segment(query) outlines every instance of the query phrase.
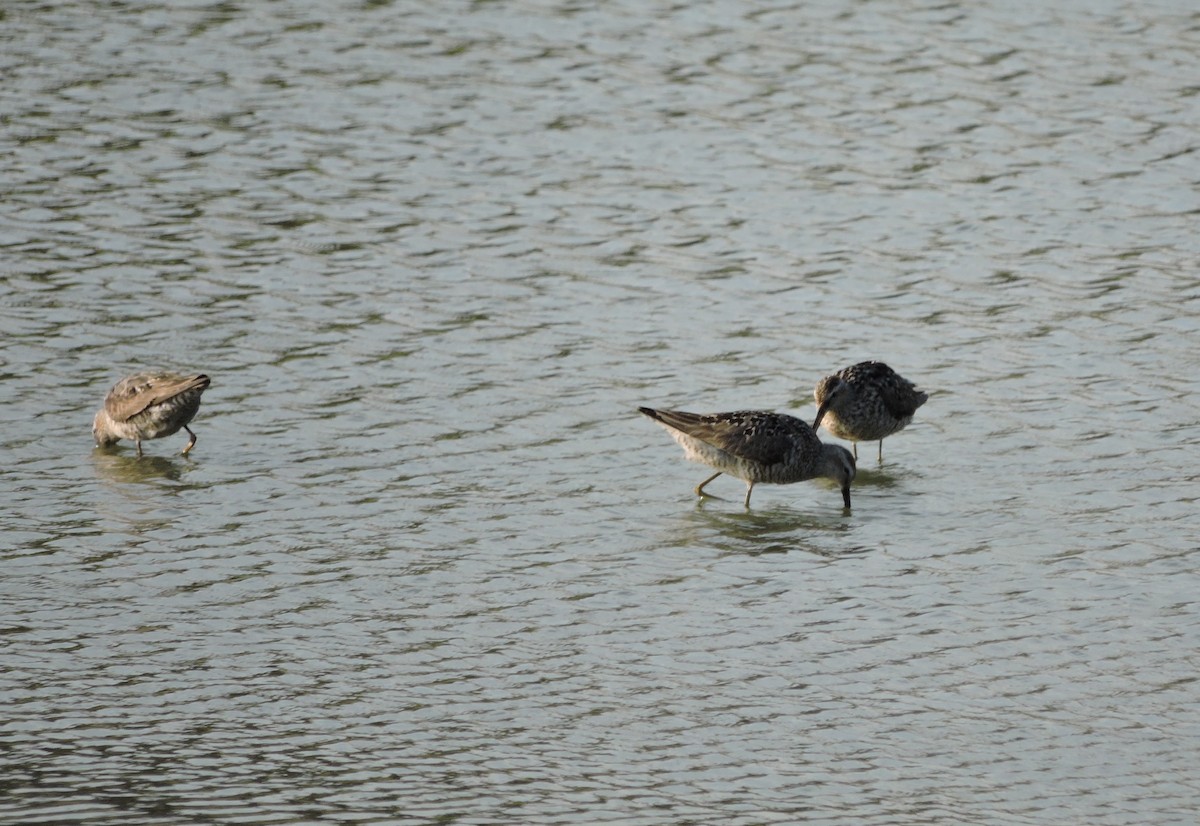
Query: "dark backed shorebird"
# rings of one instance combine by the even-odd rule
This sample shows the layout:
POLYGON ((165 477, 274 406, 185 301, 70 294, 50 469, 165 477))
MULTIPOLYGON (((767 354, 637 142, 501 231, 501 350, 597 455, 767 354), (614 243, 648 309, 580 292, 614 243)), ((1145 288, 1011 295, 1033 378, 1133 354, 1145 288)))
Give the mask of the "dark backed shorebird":
POLYGON ((822 379, 816 386, 815 393, 818 411, 812 427, 815 431, 823 422, 828 431, 836 437, 854 442, 854 454, 857 459, 857 441, 879 441, 879 461, 882 461, 882 439, 908 426, 918 408, 927 401, 928 395, 880 361, 865 361, 846 368, 822 379))
POLYGON ((106 396, 103 407, 96 413, 93 423, 93 433, 97 446, 103 447, 113 444, 121 439, 134 440, 139 457, 143 454, 140 442, 172 435, 182 428, 188 432, 190 439, 181 453, 186 456, 196 442, 196 436, 187 426, 199 409, 202 392, 210 386, 210 379, 203 373, 187 376, 165 371, 148 371, 122 378, 106 396))
POLYGON ((820 477, 834 479, 841 487, 845 508, 850 509, 850 485, 856 474, 855 460, 843 446, 822 443, 806 422, 785 414, 761 411, 743 411, 705 415, 640 407, 639 411, 661 424, 683 448, 688 459, 713 467, 718 471, 696 487, 697 495, 703 496, 705 486, 723 473, 745 480, 748 486, 744 505, 748 508, 755 483, 788 484, 820 477))

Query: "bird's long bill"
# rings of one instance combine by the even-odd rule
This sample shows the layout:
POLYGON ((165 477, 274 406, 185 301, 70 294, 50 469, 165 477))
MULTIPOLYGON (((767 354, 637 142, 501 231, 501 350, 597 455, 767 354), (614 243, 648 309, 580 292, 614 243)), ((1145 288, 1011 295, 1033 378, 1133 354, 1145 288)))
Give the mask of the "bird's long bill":
POLYGON ((844 503, 844 508, 848 510, 851 509, 851 504, 849 483, 842 488, 842 492, 844 503))
POLYGON ((827 399, 824 403, 819 406, 816 417, 813 423, 812 428, 815 433, 818 429, 820 424, 829 406, 829 400, 827 399))

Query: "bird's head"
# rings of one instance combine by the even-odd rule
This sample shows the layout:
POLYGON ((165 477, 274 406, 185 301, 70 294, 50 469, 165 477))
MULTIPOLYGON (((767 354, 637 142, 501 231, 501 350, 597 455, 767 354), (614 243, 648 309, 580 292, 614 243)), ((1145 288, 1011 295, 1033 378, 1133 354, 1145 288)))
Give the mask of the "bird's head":
POLYGON ((847 510, 851 508, 850 486, 856 476, 856 461, 850 451, 839 445, 825 445, 825 451, 827 458, 827 463, 831 472, 829 476, 840 484, 843 497, 844 506, 847 510))
POLYGON ((824 377, 817 385, 814 394, 818 407, 818 411, 812 426, 814 431, 817 431, 823 418, 831 404, 849 390, 849 386, 841 377, 834 375, 824 377))
POLYGON ((108 429, 108 420, 104 410, 102 409, 96 413, 93 422, 92 431, 95 442, 98 447, 105 447, 115 443, 120 439, 108 429))

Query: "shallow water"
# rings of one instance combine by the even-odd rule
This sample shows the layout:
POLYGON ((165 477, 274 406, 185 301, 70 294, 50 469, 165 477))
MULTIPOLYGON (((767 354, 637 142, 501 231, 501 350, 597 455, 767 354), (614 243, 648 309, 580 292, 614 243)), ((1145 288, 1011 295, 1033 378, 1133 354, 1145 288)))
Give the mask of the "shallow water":
POLYGON ((1173 3, 1068 3, 1052 9, 900 2, 804 4, 340 3, 285 0, 263 5, 8 3, 0 30, 0 135, 4 432, 0 646, 0 822, 76 823, 1190 824, 1199 801, 1195 486, 1199 329, 1196 16, 1173 3), (691 491, 707 474, 634 407, 647 404, 705 411, 760 407, 813 415, 812 387, 822 375, 864 358, 882 358, 932 394, 911 427, 886 441, 882 466, 864 444, 849 515, 832 483, 757 488, 747 512, 740 481, 718 478, 701 501, 691 491), (179 457, 185 436, 100 452, 89 441, 90 416, 117 377, 150 364, 211 374, 190 457, 179 457))

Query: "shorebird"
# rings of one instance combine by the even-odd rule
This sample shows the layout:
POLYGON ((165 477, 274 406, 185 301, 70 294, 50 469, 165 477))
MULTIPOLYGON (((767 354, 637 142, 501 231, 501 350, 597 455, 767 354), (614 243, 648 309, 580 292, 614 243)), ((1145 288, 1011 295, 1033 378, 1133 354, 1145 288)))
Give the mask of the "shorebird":
POLYGON ((182 428, 188 432, 190 439, 181 453, 186 456, 196 442, 196 436, 187 426, 199 409, 202 392, 210 386, 210 380, 206 375, 196 374, 187 376, 165 371, 147 371, 122 378, 108 393, 102 406, 95 416, 92 430, 97 446, 104 447, 115 443, 121 439, 134 440, 139 458, 142 454, 141 441, 172 435, 182 428))
POLYGON ((813 426, 814 431, 824 422, 826 429, 836 437, 854 442, 854 454, 857 459, 857 441, 879 440, 879 459, 882 463, 882 439, 902 429, 910 423, 916 411, 929 397, 882 362, 865 361, 846 368, 822 379, 814 389, 818 410, 813 426))
POLYGON ((850 452, 841 446, 822 443, 806 422, 785 414, 761 411, 742 411, 707 415, 639 407, 639 411, 662 425, 683 448, 687 459, 714 467, 718 471, 695 487, 696 494, 703 497, 705 486, 724 473, 746 481, 748 486, 744 505, 748 508, 755 483, 788 484, 820 477, 830 478, 840 484, 845 508, 850 509, 850 484, 856 474, 856 463, 850 452))

